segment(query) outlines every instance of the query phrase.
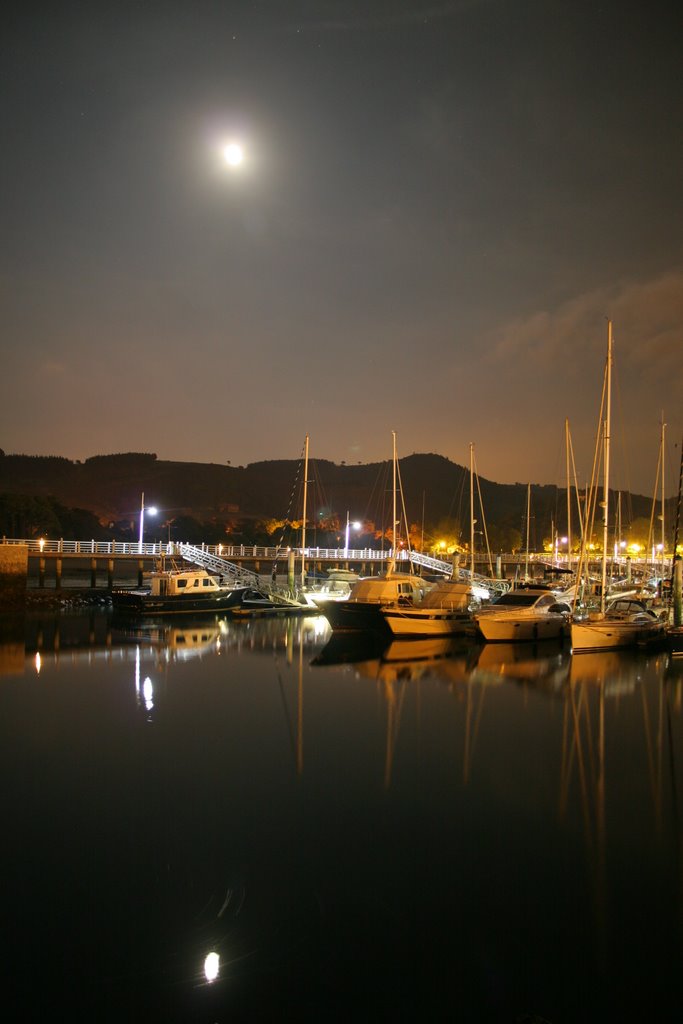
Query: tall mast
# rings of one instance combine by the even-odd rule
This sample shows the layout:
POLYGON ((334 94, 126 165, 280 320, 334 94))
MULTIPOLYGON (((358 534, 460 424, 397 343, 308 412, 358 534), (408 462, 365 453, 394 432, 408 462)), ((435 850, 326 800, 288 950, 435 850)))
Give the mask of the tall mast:
POLYGON ((474 503, 474 444, 470 442, 470 556, 470 565, 471 579, 474 580, 474 538, 475 534, 474 503))
POLYGON ((678 493, 675 513, 673 538, 671 583, 673 603, 673 624, 680 627, 683 623, 681 561, 677 554, 683 480, 683 442, 682 440, 679 472, 678 493))
POLYGON ((660 458, 661 462, 661 528, 662 562, 662 578, 664 574, 665 548, 665 460, 664 456, 665 450, 665 431, 666 425, 664 421, 664 414, 662 410, 661 431, 661 454, 660 458))
POLYGON ((528 483, 527 492, 527 503, 526 526, 526 538, 525 571, 525 579, 528 579, 529 557, 530 529, 530 483, 528 483))
POLYGON ((605 602, 607 578, 607 555, 608 533, 609 503, 610 438, 611 404, 612 341, 612 323, 608 319, 608 342, 606 368, 606 412, 604 424, 604 469, 603 512, 603 543, 601 601, 601 613, 605 612, 605 602))
POLYGON ((392 497, 392 555, 394 559, 396 558, 397 538, 397 519, 396 496, 397 483, 396 476, 396 432, 392 430, 393 448, 393 454, 392 497))
POLYGON ((308 477, 309 434, 307 434, 305 439, 304 473, 303 496, 302 523, 302 538, 301 542, 302 548, 301 581, 302 589, 305 585, 305 556, 306 534, 307 501, 308 477))
POLYGON ((569 421, 566 417, 565 424, 566 462, 566 477, 567 499, 567 568, 571 569, 571 554, 572 546, 571 523, 571 495, 570 472, 570 450, 569 427, 569 421))

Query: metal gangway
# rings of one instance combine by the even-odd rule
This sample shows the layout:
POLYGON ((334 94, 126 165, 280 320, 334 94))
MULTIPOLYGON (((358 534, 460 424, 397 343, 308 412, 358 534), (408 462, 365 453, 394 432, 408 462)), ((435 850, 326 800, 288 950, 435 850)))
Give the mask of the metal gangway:
POLYGON ((222 580, 250 586, 259 593, 267 597, 275 603, 285 606, 300 607, 302 602, 282 588, 274 584, 265 584, 258 574, 200 548, 189 544, 182 543, 177 545, 178 553, 187 561, 200 566, 220 576, 222 580))
MULTIPOLYGON (((510 580, 491 578, 472 572, 468 569, 457 566, 457 578, 466 582, 477 585, 499 594, 504 594, 511 588, 510 580)), ((422 566, 436 572, 443 573, 449 577, 454 574, 454 566, 450 563, 411 550, 408 555, 412 564, 422 566)))
POLYGON ((261 580, 257 573, 217 556, 200 547, 180 542, 177 546, 177 551, 185 560, 208 570, 220 576, 222 580, 252 586, 261 590, 261 580))

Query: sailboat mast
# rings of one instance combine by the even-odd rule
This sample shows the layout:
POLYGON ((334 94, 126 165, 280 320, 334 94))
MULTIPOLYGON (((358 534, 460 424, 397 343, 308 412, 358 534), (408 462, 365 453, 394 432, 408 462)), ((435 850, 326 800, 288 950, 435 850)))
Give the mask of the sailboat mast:
POLYGON ((677 553, 683 480, 683 442, 682 440, 679 473, 678 491, 674 523, 672 558, 671 586, 673 602, 673 625, 678 626, 683 624, 681 560, 677 553))
POLYGON ((394 559, 396 558, 397 542, 397 519, 396 496, 397 487, 396 472, 396 432, 392 430, 392 439, 393 443, 392 454, 393 467, 392 484, 392 555, 394 559))
POLYGON ((530 482, 527 488, 527 503, 526 524, 525 573, 525 579, 528 579, 529 563, 530 524, 530 482))
POLYGON ((662 561, 662 579, 664 575, 665 549, 665 460, 664 456, 665 450, 665 431, 666 425, 664 421, 664 414, 662 410, 661 431, 661 454, 660 458, 661 462, 661 539, 662 561))
POLYGON ((565 422, 566 469, 567 509, 567 568, 571 569, 572 534, 571 536, 571 495, 570 472, 570 452, 569 421, 566 417, 565 422))
POLYGON ((309 434, 306 434, 305 439, 304 472, 303 495, 302 522, 302 538, 301 542, 302 550, 301 579, 301 583, 302 589, 305 585, 305 557, 306 535, 307 502, 308 480, 309 434))
POLYGON ((474 457, 473 452, 474 448, 474 444, 470 442, 470 555, 470 565, 471 579, 474 580, 474 539, 475 533, 474 529, 475 525, 474 512, 474 457))
POLYGON ((612 323, 608 319, 608 342, 606 368, 606 411, 604 425, 604 480, 603 503, 603 541, 601 595, 601 612, 605 612, 605 602, 607 579, 607 555, 608 533, 609 503, 610 440, 611 406, 612 341, 612 323))

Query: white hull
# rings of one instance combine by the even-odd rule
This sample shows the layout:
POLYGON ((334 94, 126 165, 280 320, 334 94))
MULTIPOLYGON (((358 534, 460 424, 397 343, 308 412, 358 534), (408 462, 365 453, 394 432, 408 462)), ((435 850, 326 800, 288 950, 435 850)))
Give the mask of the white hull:
POLYGON ((473 630, 473 621, 471 617, 460 612, 454 613, 447 610, 427 609, 404 610, 396 609, 384 611, 384 618, 389 628, 394 636, 411 637, 451 636, 465 633, 473 630))
POLYGON ((481 616, 477 620, 478 629, 487 641, 498 642, 527 642, 560 638, 564 635, 565 625, 564 617, 558 614, 520 615, 518 616, 490 613, 481 616))
POLYGON ((633 622, 604 619, 600 620, 572 623, 571 636, 572 652, 576 653, 633 647, 651 643, 664 637, 664 624, 660 622, 633 622))

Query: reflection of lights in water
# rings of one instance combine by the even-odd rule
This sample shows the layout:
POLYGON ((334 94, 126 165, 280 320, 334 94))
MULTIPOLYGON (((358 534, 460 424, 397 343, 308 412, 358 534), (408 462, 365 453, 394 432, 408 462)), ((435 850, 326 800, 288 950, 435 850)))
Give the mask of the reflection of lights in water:
POLYGON ((150 711, 153 707, 153 685, 150 678, 146 677, 143 682, 142 689, 143 698, 145 703, 146 710, 150 711))
POLYGON ((41 657, 40 652, 36 652, 35 661, 36 673, 40 675, 42 660, 41 662, 41 657))
POLYGON ((218 978, 220 966, 220 959, 219 954, 215 952, 211 952, 206 957, 204 963, 204 973, 207 980, 210 983, 214 981, 218 978))
POLYGON ((138 645, 135 650, 135 691, 139 699, 140 691, 140 648, 138 645))
POLYGON ((314 635, 317 639, 318 638, 325 634, 329 628, 327 620, 322 614, 308 621, 309 625, 312 620, 314 635))

